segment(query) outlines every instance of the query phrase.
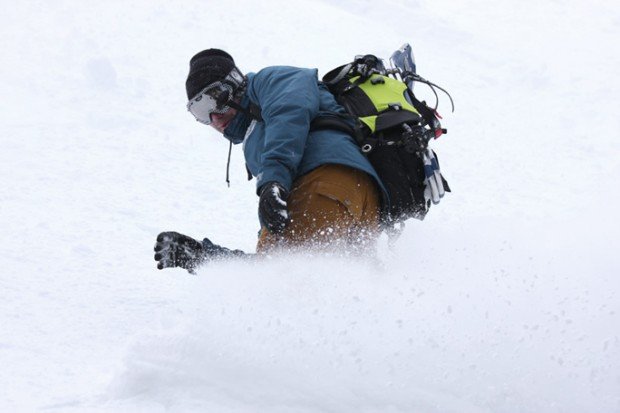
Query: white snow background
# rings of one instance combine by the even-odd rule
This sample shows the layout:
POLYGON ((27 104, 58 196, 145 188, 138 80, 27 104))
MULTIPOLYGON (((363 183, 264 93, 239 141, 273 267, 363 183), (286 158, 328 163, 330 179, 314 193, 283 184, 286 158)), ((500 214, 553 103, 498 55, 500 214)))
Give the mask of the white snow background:
MULTIPOLYGON (((620 412, 619 209, 620 205, 619 70, 620 7, 616 1, 453 0, 329 1, 68 1, 2 1, 0 85, 0 412, 620 412), (156 271, 152 250, 157 233, 172 230, 253 252, 257 231, 255 183, 247 182, 240 147, 233 152, 230 189, 224 184, 227 144, 215 131, 195 122, 187 112, 184 85, 190 56, 207 47, 229 50, 245 73, 278 64, 319 68, 320 75, 364 52, 386 57, 405 42, 413 44, 419 73, 449 90, 457 103, 453 115, 444 96, 439 107, 450 133, 433 143, 453 191, 420 222, 412 220, 392 250, 381 240, 382 268, 344 259, 309 256, 278 257, 259 263, 223 263, 205 267, 194 277, 179 269, 156 271)), ((421 84, 416 90, 432 102, 434 97, 421 84)))

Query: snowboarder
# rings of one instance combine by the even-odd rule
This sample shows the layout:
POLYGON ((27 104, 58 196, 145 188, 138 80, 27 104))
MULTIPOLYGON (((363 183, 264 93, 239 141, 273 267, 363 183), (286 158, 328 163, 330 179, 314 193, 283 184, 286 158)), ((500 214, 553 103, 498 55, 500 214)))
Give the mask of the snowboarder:
MULTIPOLYGON (((241 73, 228 53, 218 49, 209 49, 196 54, 191 60, 186 85, 189 112, 201 123, 212 126, 233 144, 242 143, 248 172, 256 179, 256 191, 259 198, 258 212, 261 228, 256 250, 261 254, 283 247, 340 248, 359 251, 371 249, 378 234, 381 200, 385 190, 375 171, 351 136, 343 131, 327 128, 313 129, 310 122, 319 116, 328 117, 346 113, 323 84, 317 80, 317 70, 284 66, 271 66, 246 76, 241 73)), ((157 238, 155 259, 158 268, 181 267, 192 271, 199 265, 214 258, 244 256, 244 252, 220 247, 206 238, 201 242, 177 232, 162 232, 157 238)))

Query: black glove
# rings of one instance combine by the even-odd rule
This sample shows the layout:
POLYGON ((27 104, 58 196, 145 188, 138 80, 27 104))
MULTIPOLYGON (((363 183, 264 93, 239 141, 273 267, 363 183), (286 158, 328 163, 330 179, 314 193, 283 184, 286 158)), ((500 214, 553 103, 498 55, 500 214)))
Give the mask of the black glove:
POLYGON ((205 260, 205 256, 202 244, 198 241, 185 235, 175 232, 162 232, 157 237, 157 241, 154 248, 155 253, 154 257, 157 262, 157 269, 162 269, 170 267, 180 267, 185 269, 194 274, 194 269, 200 265, 205 260))
POLYGON ((188 236, 175 232, 163 232, 158 235, 156 244, 154 249, 156 253, 154 257, 157 262, 158 260, 157 268, 162 269, 170 267, 180 267, 185 269, 194 274, 197 267, 209 260, 219 258, 241 257, 249 255, 240 250, 231 250, 213 243, 207 238, 200 242, 188 236))
POLYGON ((262 223, 270 232, 278 234, 282 232, 288 223, 289 217, 287 206, 287 199, 289 195, 288 191, 277 182, 272 181, 263 185, 260 191, 259 208, 259 216, 262 223))

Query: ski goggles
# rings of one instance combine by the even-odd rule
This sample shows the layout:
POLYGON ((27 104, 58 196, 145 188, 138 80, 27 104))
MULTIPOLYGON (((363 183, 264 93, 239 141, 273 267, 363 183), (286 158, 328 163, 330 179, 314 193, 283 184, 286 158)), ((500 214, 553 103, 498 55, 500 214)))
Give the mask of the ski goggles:
POLYGON ((187 107, 188 111, 195 117, 197 121, 206 125, 212 124, 211 115, 215 113, 220 114, 226 113, 231 108, 225 104, 227 104, 233 95, 233 89, 231 85, 218 81, 207 86, 196 96, 188 102, 187 107))
POLYGON ((245 79, 242 73, 235 67, 230 72, 222 81, 217 81, 208 85, 204 89, 188 102, 187 107, 188 111, 195 117, 198 122, 208 125, 212 124, 211 115, 215 113, 220 114, 226 113, 231 108, 228 104, 234 97, 236 91, 243 87, 245 83, 245 79))

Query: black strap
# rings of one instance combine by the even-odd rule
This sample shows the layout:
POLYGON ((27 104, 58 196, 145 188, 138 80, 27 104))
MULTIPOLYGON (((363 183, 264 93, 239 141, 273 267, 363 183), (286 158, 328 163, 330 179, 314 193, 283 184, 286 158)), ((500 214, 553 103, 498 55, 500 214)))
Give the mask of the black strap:
POLYGON ((248 113, 250 117, 260 122, 264 121, 263 120, 261 113, 261 109, 259 105, 252 103, 254 102, 250 102, 247 113, 248 113))
POLYGON ((318 116, 311 121, 309 130, 312 131, 331 129, 340 131, 355 137, 355 128, 339 116, 327 116, 318 116))
MULTIPOLYGON (((435 131, 442 127, 437 117, 435 111, 429 107, 423 102, 419 101, 415 96, 411 90, 412 89, 407 88, 408 95, 411 99, 411 103, 420 114, 423 118, 426 123, 431 129, 434 135, 438 133, 435 131)), ((447 133, 447 129, 440 129, 443 134, 447 133)))
POLYGON ((241 112, 245 113, 253 119, 259 121, 263 121, 261 114, 261 108, 257 105, 252 102, 251 101, 247 109, 243 107, 235 101, 232 100, 227 103, 227 106, 231 107, 241 112))

